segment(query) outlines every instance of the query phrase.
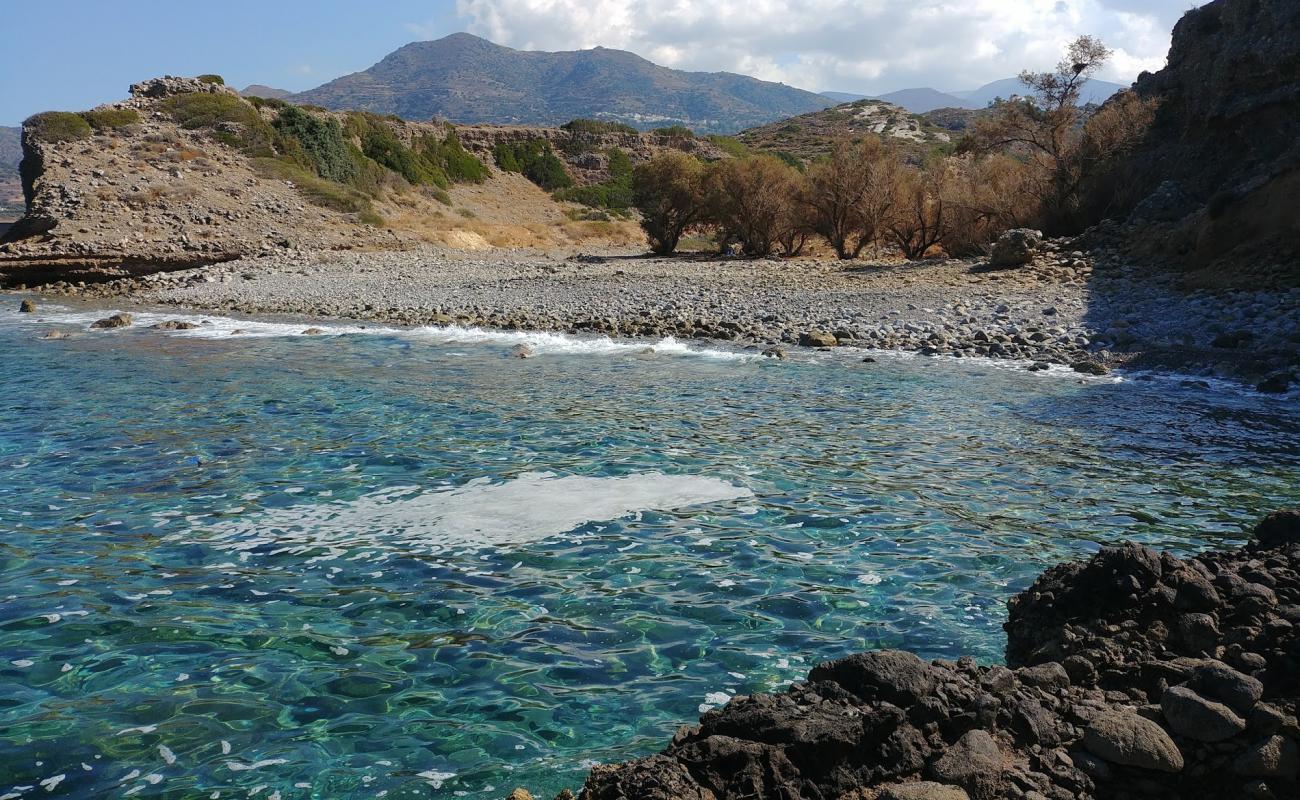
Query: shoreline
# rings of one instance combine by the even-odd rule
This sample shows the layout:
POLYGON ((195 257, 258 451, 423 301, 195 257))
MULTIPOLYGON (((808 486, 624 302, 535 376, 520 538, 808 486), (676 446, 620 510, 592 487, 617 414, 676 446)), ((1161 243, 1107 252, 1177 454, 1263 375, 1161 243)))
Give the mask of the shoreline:
MULTIPOLYGON (((1284 510, 1263 518, 1244 546, 1182 558, 1132 544, 1104 548, 1089 559, 1056 565, 1008 601, 1006 665, 980 667, 970 658, 928 661, 901 650, 872 650, 821 664, 784 692, 738 696, 679 729, 661 753, 592 769, 579 796, 587 800, 714 800, 748 797, 956 800, 1175 797, 1293 797, 1300 777, 1296 620, 1300 618, 1300 510, 1284 510)), ((510 797, 532 800, 525 789, 510 797)))
POLYGON ((629 340, 674 339, 754 347, 777 358, 799 347, 843 347, 961 358, 982 357, 1029 362, 1031 369, 1060 364, 1098 375, 1116 368, 1225 379, 1252 384, 1300 373, 1300 291, 1187 293, 1177 288, 1177 276, 1138 269, 1103 251, 1090 258, 1055 242, 1029 266, 988 272, 976 261, 935 261, 915 265, 703 258, 664 259, 624 253, 564 256, 529 253, 451 253, 444 251, 300 252, 127 277, 104 283, 23 287, 23 291, 52 299, 125 302, 135 306, 266 317, 283 316, 407 327, 455 325, 489 330, 594 334, 629 340))

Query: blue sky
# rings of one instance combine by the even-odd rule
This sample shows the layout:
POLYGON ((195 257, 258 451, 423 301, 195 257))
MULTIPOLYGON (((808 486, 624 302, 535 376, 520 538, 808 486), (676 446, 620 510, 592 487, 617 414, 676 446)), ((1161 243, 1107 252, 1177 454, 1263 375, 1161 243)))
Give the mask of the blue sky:
POLYGON ((299 91, 367 67, 401 45, 466 30, 515 48, 555 50, 604 46, 630 50, 661 64, 682 69, 738 72, 814 90, 836 90, 875 94, 923 85, 945 90, 968 89, 1030 69, 1050 69, 1069 40, 1082 33, 1099 36, 1116 51, 1110 68, 1099 76, 1127 84, 1142 70, 1161 67, 1174 21, 1192 5, 1188 0, 684 0, 232 0, 191 4, 179 0, 5 0, 0 8, 0 125, 13 125, 43 109, 80 110, 126 97, 129 84, 163 74, 193 75, 216 71, 237 87, 258 83, 299 91))
POLYGON ((30 114, 49 109, 82 109, 125 97, 129 84, 161 74, 192 75, 216 71, 238 88, 256 82, 293 90, 310 88, 343 74, 364 69, 401 45, 420 38, 435 38, 461 29, 452 0, 386 0, 372 3, 340 0, 224 0, 194 3, 157 0, 42 0, 35 2, 5 1, 0 8, 0 125, 17 125, 30 114))

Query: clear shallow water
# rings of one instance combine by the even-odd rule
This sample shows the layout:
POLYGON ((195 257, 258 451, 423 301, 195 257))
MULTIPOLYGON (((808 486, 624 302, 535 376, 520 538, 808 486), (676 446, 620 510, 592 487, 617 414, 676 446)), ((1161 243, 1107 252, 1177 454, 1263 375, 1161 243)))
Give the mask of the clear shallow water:
POLYGON ((538 358, 510 359, 516 335, 362 330, 324 337, 287 336, 309 326, 222 321, 196 332, 116 331, 38 342, 49 327, 78 330, 103 312, 17 315, 9 298, 0 318, 0 797, 485 797, 525 784, 541 795, 579 784, 588 765, 657 751, 677 726, 732 694, 779 688, 820 660, 867 648, 898 645, 932 657, 1001 658, 1005 599, 1050 564, 1126 537, 1186 552, 1236 540, 1258 512, 1300 501, 1300 402, 1162 380, 1116 382, 1020 372, 999 364, 885 357, 873 366, 841 353, 777 363, 669 342, 647 355, 645 345, 531 336, 538 358))

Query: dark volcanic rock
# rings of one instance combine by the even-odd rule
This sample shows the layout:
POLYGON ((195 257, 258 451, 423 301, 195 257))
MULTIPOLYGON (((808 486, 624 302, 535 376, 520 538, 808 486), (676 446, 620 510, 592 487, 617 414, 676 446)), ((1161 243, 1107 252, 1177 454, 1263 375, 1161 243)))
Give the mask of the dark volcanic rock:
POLYGON ((1300 691, 1300 513, 1277 512, 1259 524, 1252 542, 1241 549, 1182 559, 1133 544, 1104 549, 1086 561, 1054 567, 1009 602, 1007 666, 980 667, 970 660, 926 662, 903 651, 867 652, 823 664, 783 694, 740 697, 702 717, 700 725, 682 729, 662 755, 592 770, 583 797, 601 800, 656 798, 795 800, 906 798, 1200 798, 1300 796, 1297 707, 1300 691))

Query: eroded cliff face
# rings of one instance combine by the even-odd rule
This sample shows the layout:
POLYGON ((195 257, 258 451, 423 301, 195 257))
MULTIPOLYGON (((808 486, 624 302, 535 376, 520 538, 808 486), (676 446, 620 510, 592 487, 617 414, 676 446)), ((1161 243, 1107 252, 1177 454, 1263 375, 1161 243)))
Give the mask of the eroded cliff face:
POLYGON ((1231 272, 1262 261, 1272 263, 1300 281, 1300 206, 1295 199, 1300 180, 1300 4, 1294 0, 1215 0, 1184 15, 1175 28, 1166 68, 1140 76, 1134 88, 1139 95, 1159 100, 1159 108, 1151 130, 1126 167, 1136 189, 1131 222, 1151 229, 1140 246, 1153 254, 1185 259, 1192 267, 1231 272))

